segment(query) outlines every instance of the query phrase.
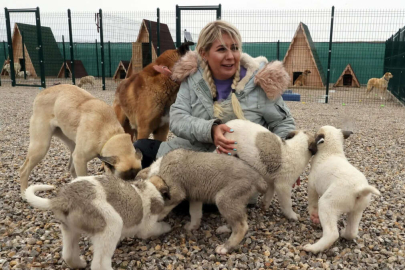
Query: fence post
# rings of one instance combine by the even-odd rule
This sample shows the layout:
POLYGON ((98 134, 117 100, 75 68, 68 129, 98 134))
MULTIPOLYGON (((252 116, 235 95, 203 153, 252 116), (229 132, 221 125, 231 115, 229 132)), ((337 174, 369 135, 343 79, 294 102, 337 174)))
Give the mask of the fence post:
POLYGON ((334 6, 332 6, 331 20, 330 33, 329 47, 328 60, 327 73, 326 90, 325 103, 328 103, 329 85, 330 79, 330 70, 331 62, 332 44, 333 29, 334 15, 334 6))
POLYGON ((151 61, 148 64, 152 63, 153 58, 152 55, 152 28, 151 21, 149 21, 149 47, 150 59, 147 59, 151 61))
POLYGON ((7 35, 8 43, 10 66, 10 72, 12 84, 13 87, 17 86, 16 85, 15 76, 14 61, 12 43, 11 31, 10 20, 10 16, 7 8, 5 8, 6 23, 7 35))
POLYGON ((278 40, 277 43, 277 60, 280 60, 280 40, 278 40))
POLYGON ((74 86, 75 84, 75 73, 74 56, 74 51, 72 35, 72 27, 71 16, 71 12, 69 8, 68 11, 68 18, 69 32, 70 46, 70 50, 71 66, 72 82, 74 86))
POLYGON ((176 5, 176 46, 178 49, 181 45, 181 23, 180 14, 181 12, 178 5, 176 5))
POLYGON ((37 36, 39 49, 40 68, 41 72, 41 86, 44 88, 46 88, 45 79, 45 67, 43 50, 42 35, 40 17, 40 11, 38 6, 35 13, 36 15, 37 36))
POLYGON ((99 67, 98 52, 98 43, 96 38, 95 41, 95 45, 96 59, 97 75, 97 77, 101 77, 99 75, 99 67))
POLYGON ((109 51, 109 77, 112 77, 111 62, 111 50, 110 41, 108 41, 109 51))
POLYGON ((64 39, 64 35, 62 35, 62 39, 63 51, 64 69, 64 77, 67 78, 67 73, 66 58, 65 43, 64 39))
POLYGON ((222 11, 221 4, 219 4, 218 7, 216 14, 217 16, 217 20, 221 20, 222 11))
POLYGON ((25 45, 24 37, 24 33, 25 32, 21 31, 22 41, 22 52, 24 67, 24 78, 26 81, 26 75, 25 60, 25 56, 24 43, 25 45))
POLYGON ((101 56, 101 60, 102 78, 102 89, 104 90, 106 89, 105 84, 105 67, 104 62, 105 64, 104 51, 103 33, 103 25, 102 20, 103 22, 102 15, 102 9, 99 9, 100 23, 100 42, 101 56))
POLYGON ((160 55, 160 10, 161 9, 157 8, 157 57, 161 56, 160 55))

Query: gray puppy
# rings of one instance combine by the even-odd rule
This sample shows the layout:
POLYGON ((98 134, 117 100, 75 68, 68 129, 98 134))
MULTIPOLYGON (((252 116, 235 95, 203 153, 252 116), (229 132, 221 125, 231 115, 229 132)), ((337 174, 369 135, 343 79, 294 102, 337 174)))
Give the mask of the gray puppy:
POLYGON ((165 201, 165 208, 160 215, 161 220, 176 206, 182 201, 186 199, 190 201, 190 209, 191 221, 184 227, 188 230, 193 230, 199 228, 202 215, 202 207, 203 203, 215 203, 220 212, 232 229, 232 233, 229 239, 224 244, 217 247, 216 252, 220 254, 225 254, 240 243, 248 229, 246 210, 246 206, 251 196, 257 192, 264 193, 267 188, 266 182, 258 172, 243 161, 234 157, 212 153, 196 152, 183 149, 178 149, 170 152, 155 162, 148 168, 143 170, 137 175, 136 179, 144 179, 148 178, 159 177, 166 183, 170 190, 171 199, 165 201))
POLYGON ((86 262, 80 258, 79 240, 82 233, 89 235, 94 246, 94 256, 91 266, 91 270, 111 270, 111 259, 117 244, 120 238, 134 236, 145 238, 157 236, 170 231, 170 225, 164 222, 158 222, 159 213, 164 209, 164 197, 170 198, 168 187, 157 177, 152 178, 148 181, 141 181, 131 184, 112 176, 90 176, 86 177, 79 177, 61 189, 57 197, 50 199, 42 198, 35 195, 35 191, 43 191, 55 188, 49 185, 33 185, 26 189, 25 194, 28 203, 37 208, 45 210, 51 210, 61 223, 61 229, 63 237, 63 247, 62 256, 70 268, 86 268, 86 262))

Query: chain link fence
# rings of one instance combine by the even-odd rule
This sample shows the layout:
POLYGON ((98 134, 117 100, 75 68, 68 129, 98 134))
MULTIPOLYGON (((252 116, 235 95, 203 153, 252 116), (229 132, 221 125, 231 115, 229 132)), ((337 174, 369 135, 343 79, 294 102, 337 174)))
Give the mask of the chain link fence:
MULTIPOLYGON (((242 51, 254 56, 265 56, 270 61, 279 59, 284 62, 291 79, 290 86, 284 96, 286 100, 294 100, 302 102, 335 103, 346 105, 374 104, 380 106, 397 105, 405 99, 405 80, 402 75, 405 67, 404 56, 404 40, 405 10, 335 10, 333 15, 331 10, 272 10, 254 11, 220 10, 221 19, 231 22, 240 30, 243 41, 242 51), (388 91, 376 89, 367 93, 367 83, 370 78, 382 78, 385 72, 391 72, 393 76, 388 85, 388 91)), ((218 19, 218 10, 182 10, 180 14, 181 29, 176 29, 176 9, 172 11, 153 11, 111 12, 105 11, 83 12, 71 11, 71 31, 69 31, 68 12, 41 13, 41 24, 44 53, 46 86, 58 83, 72 83, 74 74, 76 85, 82 76, 95 76, 95 85, 84 85, 83 88, 95 87, 101 89, 115 90, 117 83, 141 69, 166 49, 175 48, 178 34, 182 42, 186 36, 196 42, 201 29, 209 22, 218 19), (159 35, 156 31, 160 27, 159 35)), ((29 63, 37 61, 37 35, 28 35, 35 23, 35 16, 30 17, 23 13, 13 13, 10 17, 14 62, 20 63, 20 74, 16 73, 16 82, 24 84, 38 84, 39 77, 35 63, 30 67, 29 63), (25 33, 23 47, 21 31, 25 33), (22 55, 24 46, 26 53, 22 55)), ((4 70, 9 55, 5 13, 0 13, 0 64, 2 68, 1 83, 6 86, 11 83, 10 75, 4 70)))

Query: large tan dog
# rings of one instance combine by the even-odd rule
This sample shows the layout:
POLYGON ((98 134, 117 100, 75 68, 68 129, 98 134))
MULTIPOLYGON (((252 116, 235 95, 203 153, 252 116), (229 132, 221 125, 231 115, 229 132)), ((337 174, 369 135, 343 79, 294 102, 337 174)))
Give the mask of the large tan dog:
POLYGON ((175 63, 189 50, 189 46, 194 44, 189 42, 183 44, 176 50, 167 50, 152 63, 147 66, 140 72, 135 74, 121 82, 117 88, 113 105, 117 117, 126 132, 137 139, 145 139, 149 137, 150 133, 153 133, 154 139, 162 141, 166 140, 169 129, 169 112, 170 106, 174 103, 181 82, 177 81, 173 81, 163 69, 158 67, 167 67, 170 73, 175 63))
POLYGON ((386 72, 382 78, 370 78, 367 84, 367 93, 369 93, 375 88, 379 89, 380 90, 379 93, 380 99, 382 99, 382 95, 386 92, 388 85, 390 79, 394 77, 393 76, 390 72, 386 72))
POLYGON ((34 101, 33 112, 30 122, 30 142, 27 157, 20 171, 21 191, 23 196, 28 184, 28 178, 31 171, 45 156, 50 146, 52 136, 58 136, 69 147, 71 154, 68 167, 73 177, 87 175, 87 162, 98 156, 117 177, 128 180, 133 179, 141 168, 141 162, 142 154, 134 149, 130 136, 124 132, 111 107, 104 102, 94 97, 86 91, 78 87, 70 85, 58 85, 49 88, 38 94, 34 101))
POLYGON ((294 85, 295 86, 305 86, 306 84, 307 77, 311 72, 310 70, 306 70, 295 80, 294 85))

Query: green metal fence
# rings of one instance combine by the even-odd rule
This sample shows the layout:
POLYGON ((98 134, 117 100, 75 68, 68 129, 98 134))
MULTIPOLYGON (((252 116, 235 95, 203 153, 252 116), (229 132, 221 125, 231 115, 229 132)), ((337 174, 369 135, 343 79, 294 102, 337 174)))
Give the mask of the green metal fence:
MULTIPOLYGON (((161 51, 184 39, 184 31, 189 32, 193 40, 197 42, 199 32, 205 24, 218 18, 231 22, 240 30, 243 41, 243 51, 253 56, 266 56, 269 61, 279 59, 289 61, 289 71, 292 78, 290 91, 299 94, 302 102, 322 102, 352 104, 367 104, 385 105, 396 104, 396 99, 402 100, 405 81, 400 75, 405 65, 400 60, 403 55, 399 50, 403 48, 403 39, 403 34, 398 34, 398 29, 405 25, 405 10, 343 10, 336 8, 332 19, 331 10, 264 10, 260 11, 215 9, 182 9, 180 15, 180 29, 176 29, 176 10, 174 6, 172 11, 158 11, 115 12, 103 11, 85 12, 71 11, 71 29, 69 29, 68 12, 41 13, 42 32, 49 29, 44 42, 50 48, 44 50, 46 78, 47 86, 57 83, 73 83, 72 70, 75 74, 75 85, 81 76, 88 75, 96 77, 96 86, 83 86, 114 90, 121 77, 113 77, 121 62, 129 62, 137 60, 134 43, 143 35, 143 21, 147 22, 146 29, 157 29, 154 25, 148 26, 150 22, 154 24, 159 20, 161 36, 166 31, 170 37, 165 39, 153 32, 161 39, 160 44, 156 44, 156 35, 152 37, 153 46, 147 44, 149 40, 139 40, 141 51, 156 49, 154 57, 161 51), (397 97, 393 100, 390 94, 386 94, 382 101, 374 91, 370 94, 366 93, 366 83, 371 78, 381 78, 385 70, 393 70, 394 78, 390 81, 388 89, 397 97), (313 71, 308 77, 309 85, 298 87, 293 85, 297 76, 307 68, 313 71), (330 67, 328 71, 329 47, 330 49, 330 67), (306 39, 300 41, 302 34, 306 39), (338 81, 341 85, 334 86, 338 81), (350 64, 350 70, 346 70, 350 64), (333 31, 331 36, 332 22, 333 31)), ((4 13, 0 13, 0 63, 2 66, 6 57, 3 47, 7 40, 4 13)), ((10 21, 12 30, 17 25, 35 25, 35 21, 29 20, 22 15, 14 14, 10 21)), ((2 74, 1 79, 2 86, 10 84, 10 78, 2 74)), ((37 79, 30 77, 26 79, 18 77, 17 81, 35 82, 37 79)))
POLYGON ((405 104, 405 42, 405 26, 396 33, 386 41, 385 59, 384 66, 384 72, 391 72, 393 76, 390 82, 390 89, 391 93, 405 104))

